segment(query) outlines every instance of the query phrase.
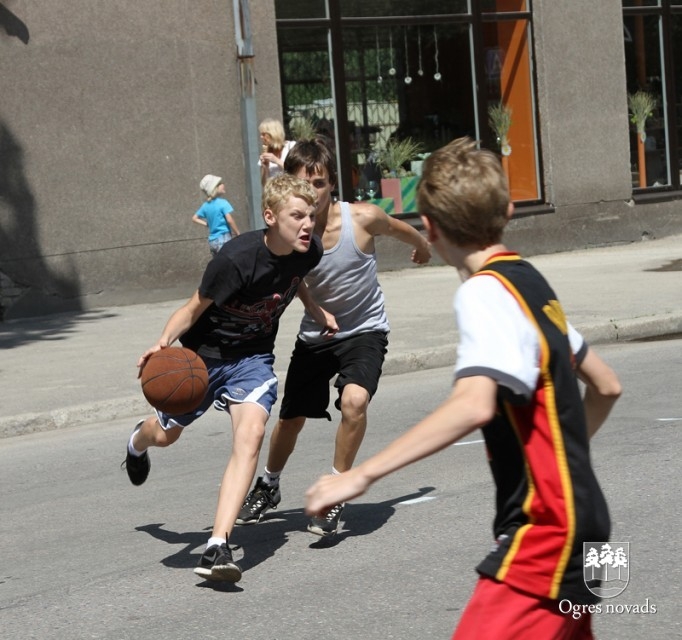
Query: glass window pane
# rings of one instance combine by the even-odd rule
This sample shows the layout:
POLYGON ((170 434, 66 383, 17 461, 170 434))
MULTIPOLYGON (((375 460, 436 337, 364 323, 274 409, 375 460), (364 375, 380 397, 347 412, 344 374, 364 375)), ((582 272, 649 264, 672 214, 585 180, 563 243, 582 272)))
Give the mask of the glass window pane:
POLYGON ((346 17, 397 16, 455 14, 468 13, 468 0, 422 0, 418 2, 408 2, 404 0, 340 0, 341 16, 346 17))
MULTIPOLYGON (((634 187, 656 187, 670 184, 669 163, 667 153, 667 131, 664 99, 665 95, 660 33, 660 17, 636 15, 624 17, 624 30, 627 88, 629 102, 647 97, 654 102, 653 110, 643 118, 643 136, 636 123, 631 122, 630 138, 632 182, 634 187)), ((631 120, 633 116, 632 105, 629 103, 631 120)))
MULTIPOLYGON (((364 190, 356 193, 356 198, 365 196, 370 181, 381 183, 381 177, 413 177, 419 170, 417 153, 392 167, 376 164, 389 144, 410 138, 421 146, 421 152, 429 152, 462 135, 475 136, 475 119, 468 26, 458 23, 447 25, 427 25, 404 27, 373 27, 345 29, 343 33, 345 81, 355 188, 364 190)), ((398 198, 385 193, 371 193, 372 197, 394 198, 379 204, 389 213, 415 213, 414 198, 398 198)))
POLYGON ((488 114, 488 122, 481 125, 489 127, 489 135, 495 142, 495 149, 501 153, 503 165, 508 177, 513 201, 535 200, 540 197, 535 109, 528 20, 489 22, 484 24, 485 90, 481 92, 488 114))
POLYGON ((275 0, 276 19, 298 19, 325 18, 327 17, 325 0, 275 0))
POLYGON ((292 138, 292 130, 306 123, 312 124, 316 130, 329 135, 333 135, 334 109, 328 43, 328 31, 324 29, 279 29, 278 34, 278 43, 280 60, 284 122, 288 138, 292 138))

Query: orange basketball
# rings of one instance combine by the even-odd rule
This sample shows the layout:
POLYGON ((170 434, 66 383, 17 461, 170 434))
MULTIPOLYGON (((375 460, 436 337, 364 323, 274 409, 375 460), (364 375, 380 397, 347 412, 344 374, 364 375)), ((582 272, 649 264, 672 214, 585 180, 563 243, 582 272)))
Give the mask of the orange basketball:
POLYGON ((181 347, 169 347, 153 353, 143 367, 141 374, 141 383, 144 396, 153 407, 167 414, 176 415, 188 413, 196 409, 204 399, 208 386, 208 375, 206 367, 202 359, 194 352, 189 349, 181 347))

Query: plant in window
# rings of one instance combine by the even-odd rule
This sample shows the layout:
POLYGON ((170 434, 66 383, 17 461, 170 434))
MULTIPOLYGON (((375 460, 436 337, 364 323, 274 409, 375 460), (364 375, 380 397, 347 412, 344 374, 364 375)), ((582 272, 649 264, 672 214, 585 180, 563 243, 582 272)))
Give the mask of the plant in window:
POLYGON ((289 127, 294 140, 298 141, 301 140, 310 140, 316 136, 316 126, 312 119, 303 117, 298 117, 291 120, 289 127))
POLYGON ((511 155, 511 148, 508 135, 512 122, 512 109, 500 103, 488 106, 489 125, 494 132, 502 154, 505 157, 511 155))
POLYGON ((385 177, 404 177, 410 174, 405 169, 403 165, 416 158, 423 150, 423 145, 409 137, 402 140, 390 140, 384 149, 378 150, 378 163, 384 170, 385 177))
POLYGON ((645 128, 647 119, 651 117, 657 105, 657 100, 653 95, 645 91, 637 91, 636 93, 628 95, 628 104, 632 123, 635 124, 639 138, 644 142, 646 138, 645 128))
POLYGON ((631 122, 635 124, 637 131, 639 187, 647 187, 646 170, 646 155, 645 151, 646 129, 646 121, 652 116, 657 104, 656 98, 651 94, 645 91, 637 91, 636 93, 628 95, 628 104, 631 122))

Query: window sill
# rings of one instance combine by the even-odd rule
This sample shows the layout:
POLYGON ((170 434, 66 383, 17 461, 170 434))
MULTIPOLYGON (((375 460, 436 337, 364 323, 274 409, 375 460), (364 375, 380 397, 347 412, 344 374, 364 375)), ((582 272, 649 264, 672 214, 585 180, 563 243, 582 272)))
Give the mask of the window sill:
POLYGON ((633 196, 632 198, 635 204, 642 204, 672 201, 682 199, 682 190, 642 190, 637 192, 633 192, 633 196))

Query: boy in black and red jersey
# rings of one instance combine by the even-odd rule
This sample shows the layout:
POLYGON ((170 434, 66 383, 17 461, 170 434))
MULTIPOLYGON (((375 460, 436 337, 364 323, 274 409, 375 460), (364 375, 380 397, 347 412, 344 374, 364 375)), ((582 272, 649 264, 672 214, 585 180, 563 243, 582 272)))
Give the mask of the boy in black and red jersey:
POLYGON ((561 598, 587 605, 597 600, 584 583, 582 561, 583 541, 608 540, 610 525, 607 505, 590 463, 588 442, 607 417, 622 390, 618 378, 567 321, 554 292, 536 269, 502 244, 503 231, 513 211, 505 175, 496 156, 465 137, 449 144, 427 158, 418 191, 418 206, 429 240, 444 260, 457 269, 463 282, 455 297, 455 310, 460 336, 453 392, 438 409, 379 453, 343 475, 322 477, 307 493, 307 512, 319 515, 330 506, 361 495, 377 479, 447 447, 479 427, 483 431, 496 488, 495 548, 476 568, 481 577, 453 636, 456 640, 490 638, 543 638, 592 638, 590 615, 584 615, 577 620, 558 611, 561 598), (581 397, 578 378, 585 383, 585 394, 581 397))

